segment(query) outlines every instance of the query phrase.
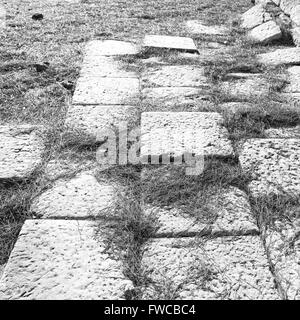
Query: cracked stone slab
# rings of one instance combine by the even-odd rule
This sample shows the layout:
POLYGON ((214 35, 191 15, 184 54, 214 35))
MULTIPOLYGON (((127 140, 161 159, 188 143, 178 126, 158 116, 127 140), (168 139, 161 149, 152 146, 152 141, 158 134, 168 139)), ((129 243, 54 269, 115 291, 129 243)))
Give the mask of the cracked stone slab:
POLYGON ((299 1, 297 0, 281 0, 280 3, 280 7, 285 13, 290 14, 292 13, 295 8, 299 5, 299 1))
POLYGON ((279 299, 265 253, 259 236, 245 236, 243 237, 224 237, 212 239, 190 238, 166 238, 150 240, 145 246, 142 262, 142 267, 154 283, 144 288, 144 297, 148 299, 164 299, 169 298, 168 294, 172 293, 172 299, 189 300, 215 299, 226 300, 268 300, 279 299))
POLYGON ((272 52, 261 54, 258 55, 258 61, 263 64, 272 65, 276 66, 277 65, 286 64, 295 65, 300 64, 300 48, 290 48, 286 49, 278 49, 272 52))
POLYGON ((150 156, 156 158, 170 155, 175 159, 181 160, 185 153, 202 156, 220 156, 224 157, 233 156, 233 151, 231 143, 228 137, 228 133, 223 124, 223 119, 221 115, 217 113, 195 112, 147 112, 142 113, 141 126, 141 161, 147 163, 150 156))
POLYGON ((132 282, 123 275, 123 264, 118 255, 108 252, 105 240, 105 234, 108 230, 90 221, 44 220, 27 220, 23 226, 18 239, 11 254, 0 284, 0 300, 50 300, 54 299, 69 300, 92 300, 96 299, 105 300, 124 299, 125 290, 134 288, 132 282))
POLYGON ((179 208, 169 208, 149 207, 145 208, 145 215, 156 218, 157 229, 153 237, 172 237, 204 235, 218 236, 251 235, 257 235, 259 231, 252 213, 248 197, 244 192, 234 187, 220 190, 218 193, 208 196, 205 205, 205 210, 200 209, 196 212, 191 214, 179 208))
POLYGON ((185 65, 179 66, 165 66, 158 68, 152 68, 148 70, 142 74, 142 87, 150 87, 154 86, 161 87, 199 87, 207 89, 211 86, 204 72, 204 68, 200 67, 185 65))
POLYGON ((95 105, 88 105, 84 106, 80 105, 73 105, 69 107, 66 119, 65 126, 70 130, 81 133, 78 137, 76 135, 70 137, 70 142, 82 141, 86 140, 86 142, 95 142, 103 132, 117 128, 125 121, 130 127, 138 118, 137 108, 133 106, 123 106, 113 105, 109 106, 95 105))
POLYGON ((251 173, 253 179, 249 185, 250 191, 253 196, 260 196, 273 193, 278 194, 294 196, 299 196, 300 192, 300 140, 296 139, 249 139, 243 146, 239 158, 243 171, 251 173))
POLYGON ((296 127, 280 128, 272 128, 265 130, 265 136, 268 138, 283 138, 281 139, 295 138, 300 139, 300 126, 294 126, 296 127))
POLYGON ((73 97, 73 104, 88 105, 131 105, 137 105, 140 100, 140 91, 139 80, 135 78, 101 78, 86 76, 88 77, 81 77, 77 82, 76 88, 73 97))
POLYGON ((274 226, 268 228, 266 235, 266 247, 271 261, 274 267, 274 271, 276 276, 279 281, 287 299, 292 300, 300 300, 300 224, 299 207, 294 209, 298 212, 298 216, 290 221, 275 221, 274 226))
POLYGON ((186 37, 170 36, 158 35, 146 35, 144 38, 143 43, 143 47, 152 48, 159 48, 172 49, 190 52, 198 52, 198 50, 193 40, 193 39, 186 37))
POLYGON ((115 57, 99 56, 85 56, 80 73, 81 77, 96 77, 119 78, 138 78, 137 72, 129 70, 130 67, 134 67, 115 57))
POLYGON ((196 20, 190 20, 186 22, 186 27, 189 33, 196 34, 219 35, 225 35, 229 33, 229 31, 227 28, 227 27, 220 25, 213 25, 209 26, 204 24, 200 21, 196 20))
POLYGON ((91 217, 96 218, 109 217, 113 215, 113 206, 115 194, 116 192, 113 186, 106 183, 99 183, 93 175, 86 173, 82 173, 77 176, 68 180, 63 180, 63 179, 56 181, 52 187, 34 199, 31 209, 37 217, 42 218, 89 218, 91 217))
POLYGON ((138 53, 139 53, 139 51, 138 47, 134 44, 129 42, 113 40, 93 40, 89 42, 88 42, 86 46, 85 51, 86 56, 104 56, 127 55, 134 55, 138 53))
POLYGON ((220 90, 225 94, 238 99, 246 99, 250 100, 254 97, 260 96, 264 96, 268 95, 270 88, 270 83, 265 79, 261 77, 257 76, 258 77, 252 76, 251 77, 237 80, 233 81, 227 81, 223 82, 220 86, 220 90))
POLYGON ((256 43, 267 44, 282 37, 282 33, 280 27, 273 21, 268 21, 259 26, 255 27, 255 28, 248 32, 248 38, 255 42, 256 43))
POLYGON ((191 111, 198 111, 193 109, 204 105, 209 107, 208 111, 213 109, 212 105, 209 101, 209 97, 203 88, 187 87, 159 87, 157 88, 144 88, 142 91, 142 101, 144 106, 148 105, 152 106, 160 111, 166 108, 170 111, 170 108, 175 111, 178 108, 184 106, 188 106, 191 111))
POLYGON ((241 18, 241 27, 247 29, 252 29, 272 19, 271 17, 266 11, 263 5, 259 4, 254 6, 244 13, 241 18))
POLYGON ((19 125, 17 126, 0 126, 0 138, 1 142, 0 149, 0 180, 16 180, 28 178, 42 163, 42 157, 44 150, 44 145, 42 136, 43 128, 29 125, 19 125))

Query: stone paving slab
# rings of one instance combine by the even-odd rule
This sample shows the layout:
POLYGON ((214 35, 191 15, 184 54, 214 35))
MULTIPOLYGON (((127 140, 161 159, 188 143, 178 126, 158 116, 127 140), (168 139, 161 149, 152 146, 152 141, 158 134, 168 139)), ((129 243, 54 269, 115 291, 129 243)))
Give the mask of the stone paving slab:
POLYGON ((272 128, 265 130, 265 134, 266 138, 283 138, 281 139, 295 138, 300 139, 300 126, 294 126, 296 127, 280 128, 272 128))
POLYGON ((43 128, 29 125, 19 125, 15 126, 0 126, 0 180, 17 180, 29 178, 32 173, 42 164, 42 156, 44 151, 44 147, 42 135, 43 128))
POLYGON ((76 141, 76 139, 80 139, 81 142, 85 139, 89 142, 95 142, 101 133, 107 130, 111 130, 119 127, 122 122, 126 122, 131 126, 138 118, 138 114, 135 106, 126 106, 110 105, 112 106, 88 105, 84 106, 80 105, 73 105, 69 107, 67 115, 65 124, 68 129, 82 133, 84 136, 77 138, 76 135, 70 139, 70 142, 76 141))
POLYGON ((94 57, 95 56, 105 56, 126 55, 133 55, 139 53, 139 50, 137 46, 129 42, 113 40, 92 40, 86 45, 85 52, 86 56, 94 57))
POLYGON ((77 82, 76 88, 73 97, 73 104, 88 105, 137 105, 140 101, 140 89, 139 80, 134 78, 98 78, 92 77, 86 76, 88 77, 81 77, 77 82))
POLYGON ((276 66, 277 65, 286 64, 295 65, 300 64, 300 48, 289 48, 285 49, 278 49, 272 52, 261 54, 258 55, 258 61, 263 64, 272 65, 276 66))
POLYGON ((252 213, 248 197, 244 192, 234 187, 220 190, 217 194, 212 195, 207 199, 205 209, 192 213, 187 212, 180 208, 162 208, 149 206, 145 208, 145 215, 152 217, 156 217, 157 221, 157 229, 153 237, 172 237, 204 235, 220 236, 249 235, 257 235, 259 231, 252 213))
POLYGON ((246 99, 250 100, 254 98, 252 97, 264 96, 268 95, 270 88, 270 83, 265 79, 261 77, 257 76, 250 76, 252 77, 231 81, 224 81, 220 86, 220 91, 227 95, 241 100, 246 99))
POLYGON ((27 220, 24 224, 4 272, 0 285, 0 300, 25 300, 43 299, 50 300, 54 299, 71 300, 97 299, 104 300, 124 299, 125 290, 134 288, 132 282, 123 276, 123 264, 117 256, 106 250, 105 235, 107 230, 94 222, 86 221, 46 220, 27 220))
POLYGON ((296 139, 249 139, 243 146, 239 158, 242 168, 245 172, 249 172, 253 175, 253 179, 249 186, 253 196, 263 196, 271 193, 295 196, 299 196, 300 192, 300 140, 296 139))
POLYGON ((282 33, 280 28, 275 21, 268 21, 259 26, 255 27, 255 28, 248 32, 248 38, 255 42, 256 43, 267 44, 282 37, 282 33))
POLYGON ((95 177, 88 173, 82 173, 71 179, 65 180, 62 179, 57 181, 52 187, 37 197, 32 203, 31 210, 39 218, 92 218, 108 218, 113 217, 113 206, 115 199, 115 195, 116 191, 113 186, 106 183, 99 183, 95 177))
POLYGON ((241 27, 247 29, 252 29, 262 24, 263 23, 272 19, 271 16, 267 13, 262 4, 257 4, 244 13, 241 18, 241 27))
POLYGON ((287 69, 289 79, 289 84, 283 91, 288 93, 295 94, 300 94, 300 66, 294 66, 287 69))
POLYGON ((195 112, 147 112, 142 113, 141 126, 141 161, 146 164, 150 156, 156 157, 170 155, 175 159, 182 160, 182 155, 187 152, 194 155, 215 156, 220 156, 224 157, 233 156, 233 150, 229 139, 227 130, 223 126, 223 119, 221 115, 217 113, 195 112))
POLYGON ((209 89, 211 85, 205 75, 203 67, 199 67, 186 65, 179 66, 165 66, 158 68, 152 68, 148 70, 142 74, 142 87, 150 87, 154 86, 163 87, 199 87, 209 89))
MULTIPOLYGON (((271 261, 274 267, 275 274, 279 281, 287 299, 292 300, 300 300, 300 237, 299 239, 300 231, 300 217, 299 213, 297 218, 290 221, 276 221, 274 227, 268 229, 266 236, 266 247, 271 261)), ((295 209, 299 212, 299 207, 295 209)))
POLYGON ((158 35, 146 35, 144 38, 143 43, 143 47, 154 48, 160 48, 173 49, 190 52, 198 52, 198 50, 193 40, 193 39, 186 37, 170 36, 158 35))
POLYGON ((83 61, 80 73, 82 77, 90 76, 91 77, 97 77, 118 78, 138 78, 137 73, 128 69, 130 65, 119 59, 115 57, 99 56, 86 56, 83 61))
POLYGON ((203 88, 187 87, 159 87, 157 88, 144 88, 142 91, 142 100, 144 106, 148 105, 152 106, 155 110, 160 111, 165 109, 174 111, 183 106, 188 106, 188 109, 192 111, 198 111, 194 108, 202 107, 204 105, 209 107, 208 111, 213 109, 212 105, 209 101, 209 97, 203 88))
POLYGON ((229 33, 229 31, 225 26, 213 25, 209 26, 204 24, 200 21, 196 20, 188 20, 186 23, 186 27, 189 33, 193 34, 197 34, 216 35, 225 35, 229 33))
POLYGON ((207 300, 212 299, 229 300, 257 300, 261 299, 268 300, 279 299, 274 282, 260 238, 256 236, 246 236, 242 237, 225 237, 205 240, 200 238, 167 238, 151 240, 145 245, 142 266, 148 276, 154 283, 144 289, 144 298, 149 299, 165 299, 172 295, 171 299, 207 300))

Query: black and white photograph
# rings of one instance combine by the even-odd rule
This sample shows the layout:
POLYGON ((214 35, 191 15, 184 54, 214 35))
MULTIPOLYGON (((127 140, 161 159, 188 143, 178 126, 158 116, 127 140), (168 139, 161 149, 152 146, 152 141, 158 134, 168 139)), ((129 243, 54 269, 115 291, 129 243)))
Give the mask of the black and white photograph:
POLYGON ((146 318, 183 316, 200 319, 201 302, 242 300, 253 301, 300 300, 300 0, 0 0, 0 302, 27 300, 99 301, 99 316, 108 317, 146 318))

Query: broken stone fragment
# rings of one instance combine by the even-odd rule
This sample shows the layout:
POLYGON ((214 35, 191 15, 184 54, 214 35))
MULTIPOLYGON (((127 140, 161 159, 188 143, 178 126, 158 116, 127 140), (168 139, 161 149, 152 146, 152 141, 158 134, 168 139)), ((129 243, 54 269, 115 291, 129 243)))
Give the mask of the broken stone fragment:
POLYGON ((273 21, 268 21, 259 26, 255 27, 255 28, 248 32, 248 38, 256 43, 267 44, 282 37, 282 33, 280 27, 273 21))

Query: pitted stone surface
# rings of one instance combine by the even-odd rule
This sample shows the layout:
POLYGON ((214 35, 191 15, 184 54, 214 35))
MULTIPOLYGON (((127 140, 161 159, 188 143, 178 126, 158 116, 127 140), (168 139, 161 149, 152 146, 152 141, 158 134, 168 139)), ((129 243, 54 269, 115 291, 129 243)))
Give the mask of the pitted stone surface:
POLYGON ((5 264, 1 265, 0 266, 0 281, 5 268, 5 264))
MULTIPOLYGON (((94 141, 100 133, 106 130, 111 130, 118 127, 123 122, 127 122, 129 126, 131 124, 138 119, 136 107, 132 106, 126 106, 110 105, 112 106, 88 105, 84 106, 80 105, 74 105, 70 106, 67 114, 66 123, 67 128, 83 133, 86 136, 87 140, 91 140, 94 141)), ((81 141, 85 137, 80 137, 81 141)), ((77 139, 75 135, 74 139, 77 139)))
POLYGON ((286 195, 299 196, 300 192, 300 140, 296 139, 250 139, 244 145, 239 158, 243 171, 252 173, 253 179, 249 186, 253 196, 260 196, 272 193, 286 195))
POLYGON ((293 94, 296 93, 300 94, 300 66, 294 66, 289 68, 288 69, 288 79, 290 84, 284 89, 284 93, 285 92, 293 94))
POLYGON ((146 35, 144 39, 143 44, 144 47, 155 48, 161 48, 174 49, 183 51, 194 52, 198 52, 197 48, 192 38, 174 36, 154 35, 146 35))
POLYGON ((132 282, 123 276, 123 264, 117 257, 106 250, 105 235, 106 230, 102 227, 101 231, 95 222, 85 221, 50 220, 27 220, 24 224, 6 267, 0 286, 0 300, 41 299, 50 300, 54 299, 71 300, 98 299, 102 300, 115 299, 124 299, 124 290, 133 288, 132 282))
MULTIPOLYGON (((298 218, 291 222, 285 221, 276 221, 274 227, 270 228, 269 229, 266 234, 266 247, 268 251, 270 259, 274 267, 274 271, 286 295, 289 300, 300 300, 300 237, 299 239, 300 231, 300 217, 298 213, 298 218)), ((297 209, 299 213, 299 208, 297 208, 297 209)))
POLYGON ((211 212, 207 213, 200 211, 191 214, 179 209, 168 209, 156 207, 147 207, 144 214, 152 216, 157 217, 157 225, 158 229, 155 233, 155 237, 164 237, 206 235, 220 236, 253 234, 258 234, 259 231, 251 211, 249 200, 244 192, 236 188, 231 188, 220 190, 219 194, 211 195, 207 201, 207 208, 211 212), (208 218, 204 215, 216 215, 214 221, 204 222, 208 218))
POLYGON ((92 77, 88 76, 86 77, 81 77, 77 82, 76 88, 73 97, 73 104, 88 105, 98 104, 99 105, 134 105, 138 104, 140 100, 139 85, 139 80, 135 78, 104 78, 92 77))
POLYGON ((273 21, 268 21, 259 26, 255 27, 255 28, 248 32, 248 37, 253 41, 257 43, 266 44, 279 39, 281 38, 282 34, 280 27, 273 21))
POLYGON ((164 108, 170 109, 171 107, 175 112, 177 107, 188 105, 190 110, 191 110, 195 107, 209 104, 208 97, 203 89, 204 88, 186 87, 160 87, 156 88, 146 88, 142 90, 142 96, 143 104, 146 105, 148 104, 154 107, 155 109, 160 111, 164 108))
POLYGON ((300 26, 298 27, 296 27, 292 29, 292 33, 295 45, 297 45, 299 48, 300 44, 300 26))
POLYGON ((244 13, 241 18, 241 27, 247 29, 252 29, 272 19, 268 13, 267 13, 262 4, 259 4, 254 6, 244 13))
POLYGON ((104 56, 125 55, 130 55, 137 54, 139 51, 137 47, 133 44, 129 42, 120 41, 112 40, 91 40, 86 46, 85 50, 85 54, 88 56, 104 56))
POLYGON ((145 72, 142 76, 142 85, 145 87, 153 86, 164 87, 199 87, 209 89, 210 85, 207 78, 204 73, 204 68, 194 66, 184 65, 179 66, 165 66, 158 68, 153 68, 145 72))
POLYGON ((210 26, 204 25, 201 21, 195 20, 190 20, 186 22, 186 27, 189 33, 196 34, 218 35, 224 35, 228 34, 229 31, 228 30, 225 26, 210 26))
POLYGON ((280 2, 280 6, 283 11, 288 14, 291 14, 294 8, 295 9, 299 4, 299 0, 281 0, 280 2))
POLYGON ((295 65, 300 64, 300 48, 289 48, 287 49, 278 49, 272 52, 262 54, 258 55, 258 61, 261 63, 269 65, 273 65, 288 64, 295 65))
POLYGON ((220 299, 224 300, 231 299, 262 299, 266 300, 279 299, 274 284, 274 280, 270 271, 264 250, 259 236, 246 236, 242 237, 230 237, 218 238, 204 241, 198 238, 167 238, 151 240, 145 245, 142 266, 154 282, 153 286, 149 285, 144 291, 144 296, 148 299, 165 299, 163 289, 167 287, 169 291, 174 290, 174 299, 220 299))
POLYGON ((20 125, 16 126, 0 126, 0 180, 10 179, 18 179, 16 180, 28 178, 42 162, 42 157, 44 149, 42 134, 42 128, 28 125, 20 125))
POLYGON ((243 79, 232 81, 226 81, 221 84, 220 89, 223 93, 232 97, 239 99, 246 99, 250 100, 254 97, 260 96, 264 96, 268 95, 270 88, 270 83, 265 79, 261 77, 257 76, 258 77, 251 76, 251 77, 243 79))
POLYGON ((81 173, 81 174, 69 180, 60 180, 56 181, 52 188, 51 188, 37 197, 33 202, 31 209, 39 218, 75 218, 104 217, 112 215, 115 191, 114 187, 105 183, 99 183, 93 175, 86 173, 81 173))
POLYGON ((192 112, 146 112, 142 113, 141 126, 141 157, 142 161, 147 163, 149 156, 166 156, 170 155, 175 159, 181 159, 183 154, 187 153, 202 156, 233 156, 233 150, 229 139, 227 130, 223 126, 223 118, 218 113, 192 112))
POLYGON ((300 126, 294 126, 296 127, 280 128, 272 128, 265 130, 265 136, 268 138, 281 138, 285 139, 290 138, 295 138, 300 139, 300 126))
POLYGON ((137 78, 138 76, 136 72, 128 70, 129 65, 124 62, 116 57, 98 56, 86 56, 83 62, 80 74, 84 77, 86 76, 95 77, 121 78, 137 78))
POLYGON ((300 3, 297 3, 299 4, 295 6, 290 12, 290 17, 295 25, 300 26, 300 3))

